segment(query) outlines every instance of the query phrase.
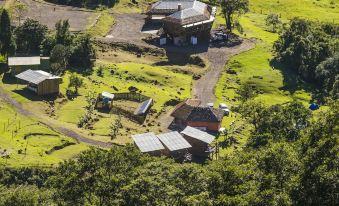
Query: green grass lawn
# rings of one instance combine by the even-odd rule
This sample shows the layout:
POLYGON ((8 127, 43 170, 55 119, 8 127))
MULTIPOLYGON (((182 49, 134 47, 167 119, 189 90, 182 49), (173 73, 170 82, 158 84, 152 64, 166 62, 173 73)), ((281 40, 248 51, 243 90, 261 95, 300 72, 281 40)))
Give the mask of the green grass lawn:
POLYGON ((59 134, 39 123, 35 120, 28 118, 16 113, 15 110, 5 103, 0 100, 0 143, 0 155, 5 149, 9 154, 9 158, 0 157, 0 166, 20 167, 29 166, 47 166, 47 167, 55 165, 63 160, 71 158, 88 148, 88 146, 84 144, 78 144, 72 139, 59 134), (53 147, 62 145, 67 142, 75 143, 73 145, 67 146, 59 150, 52 151, 51 153, 53 147), (46 152, 51 152, 47 154, 46 152), (27 135, 32 134, 34 135, 27 135))
MULTIPOLYGON (((268 13, 276 13, 280 15, 283 22, 288 22, 288 20, 296 16, 313 20, 334 22, 339 23, 339 1, 335 1, 287 0, 276 1, 262 0, 250 0, 250 12, 240 18, 239 21, 244 30, 243 37, 257 39, 257 44, 255 48, 231 58, 226 67, 234 70, 238 73, 235 75, 223 73, 217 85, 215 93, 217 97, 217 103, 224 102, 231 106, 236 106, 240 103, 237 97, 237 90, 242 84, 247 83, 254 85, 259 92, 261 93, 254 98, 268 105, 287 103, 295 99, 302 102, 307 107, 311 100, 312 87, 305 83, 301 83, 295 74, 290 69, 281 70, 273 67, 269 64, 273 57, 273 44, 278 38, 278 34, 268 32, 268 28, 265 24, 265 19, 268 13), (334 1, 334 4, 329 3, 334 1)), ((250 128, 248 124, 243 120, 239 114, 234 114, 229 117, 224 118, 222 125, 232 131, 231 135, 237 138, 240 143, 237 147, 241 146, 245 143, 249 133, 250 128), (232 122, 235 122, 232 127, 230 126, 232 122)), ((224 24, 224 20, 219 13, 215 23, 215 27, 221 24, 224 24)), ((222 155, 231 154, 235 147, 230 147, 222 150, 222 155)), ((315 112, 316 116, 322 112, 315 112)))

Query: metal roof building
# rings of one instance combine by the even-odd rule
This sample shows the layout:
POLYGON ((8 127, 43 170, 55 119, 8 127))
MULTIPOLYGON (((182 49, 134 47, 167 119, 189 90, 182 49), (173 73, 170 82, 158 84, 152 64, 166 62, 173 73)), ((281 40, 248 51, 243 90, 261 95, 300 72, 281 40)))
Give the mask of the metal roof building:
POLYGON ((175 131, 176 132, 171 132, 157 135, 157 136, 160 140, 170 152, 180 150, 187 149, 192 147, 179 133, 175 131))
POLYGON ((59 84, 61 83, 62 79, 61 77, 53 75, 44 71, 40 70, 27 70, 15 76, 17 78, 20 80, 27 82, 28 84, 27 88, 32 91, 36 92, 39 95, 43 95, 59 93, 59 84))
POLYGON ((160 152, 160 151, 165 149, 161 142, 153 132, 149 132, 151 133, 148 133, 132 135, 132 138, 134 142, 140 150, 140 151, 144 153, 155 152, 160 152))
POLYGON ((180 133, 182 134, 196 139, 206 143, 209 144, 214 141, 215 137, 216 136, 211 135, 206 132, 204 132, 198 129, 188 126, 180 133))
POLYGON ((153 103, 153 99, 151 98, 141 103, 139 107, 135 110, 134 115, 145 115, 152 105, 153 103))
POLYGON ((31 65, 40 65, 40 56, 36 56, 32 57, 8 57, 8 65, 10 66, 14 66, 31 65))

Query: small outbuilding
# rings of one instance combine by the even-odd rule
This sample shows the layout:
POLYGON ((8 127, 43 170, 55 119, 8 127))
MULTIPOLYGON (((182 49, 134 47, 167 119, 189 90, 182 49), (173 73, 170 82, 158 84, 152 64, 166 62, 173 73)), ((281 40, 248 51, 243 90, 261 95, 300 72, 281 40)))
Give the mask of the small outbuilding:
POLYGON ((176 159, 183 158, 184 158, 188 151, 188 149, 192 147, 189 143, 189 142, 184 139, 181 134, 175 131, 175 132, 164 133, 162 134, 157 135, 158 139, 165 145, 165 154, 171 156, 176 159))
POLYGON ((12 75, 13 76, 27 70, 43 70, 48 71, 50 68, 50 58, 48 57, 33 56, 31 57, 8 57, 8 66, 12 75))
POLYGON ((186 140, 192 145, 192 149, 191 147, 190 151, 193 155, 202 156, 209 156, 209 155, 213 150, 210 145, 215 139, 215 136, 212 135, 198 129, 188 126, 181 132, 181 133, 186 140))
POLYGON ((104 91, 105 92, 100 93, 97 98, 95 106, 98 109, 111 109, 112 107, 113 100, 114 98, 114 94, 109 93, 104 91))
POLYGON ((43 95, 58 94, 59 92, 59 86, 62 82, 62 78, 58 76, 56 76, 41 70, 28 70, 16 75, 16 78, 22 81, 27 83, 27 89, 28 89, 34 92, 39 95, 43 95))
POLYGON ((142 153, 146 153, 157 156, 160 156, 165 149, 165 148, 160 141, 156 135, 152 132, 151 132, 149 133, 148 133, 132 135, 132 138, 135 144, 139 149, 142 153))

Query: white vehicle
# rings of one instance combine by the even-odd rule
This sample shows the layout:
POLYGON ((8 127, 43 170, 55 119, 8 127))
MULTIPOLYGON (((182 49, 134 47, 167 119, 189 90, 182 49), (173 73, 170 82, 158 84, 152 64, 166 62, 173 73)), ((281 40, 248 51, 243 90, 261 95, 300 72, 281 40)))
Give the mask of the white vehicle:
POLYGON ((209 108, 213 108, 214 107, 214 103, 207 103, 207 105, 209 108))
POLYGON ((226 116, 227 115, 228 116, 230 112, 230 111, 228 107, 225 103, 220 103, 219 106, 219 108, 223 110, 226 116))

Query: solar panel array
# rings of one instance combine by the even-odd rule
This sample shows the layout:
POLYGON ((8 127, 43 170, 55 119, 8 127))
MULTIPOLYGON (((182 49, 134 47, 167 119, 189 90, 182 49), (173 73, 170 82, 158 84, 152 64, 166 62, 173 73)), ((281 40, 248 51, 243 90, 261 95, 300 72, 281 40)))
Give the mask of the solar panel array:
POLYGON ((152 133, 146 133, 142 134, 132 135, 132 137, 136 145, 137 145, 141 152, 148 152, 157 151, 165 149, 164 147, 155 134, 151 132, 152 133))
POLYGON ((209 144, 215 139, 215 136, 211 135, 206 132, 204 132, 198 129, 188 126, 180 133, 186 135, 193 138, 197 139, 206 143, 209 144))
POLYGON ((170 151, 174 151, 183 149, 187 149, 192 147, 187 141, 187 140, 182 137, 179 132, 168 132, 170 133, 166 133, 157 135, 157 136, 160 140, 170 151))
POLYGON ((152 105, 153 99, 152 100, 151 98, 147 100, 141 103, 142 104, 138 107, 134 113, 136 115, 141 115, 146 113, 146 112, 150 107, 152 105))

